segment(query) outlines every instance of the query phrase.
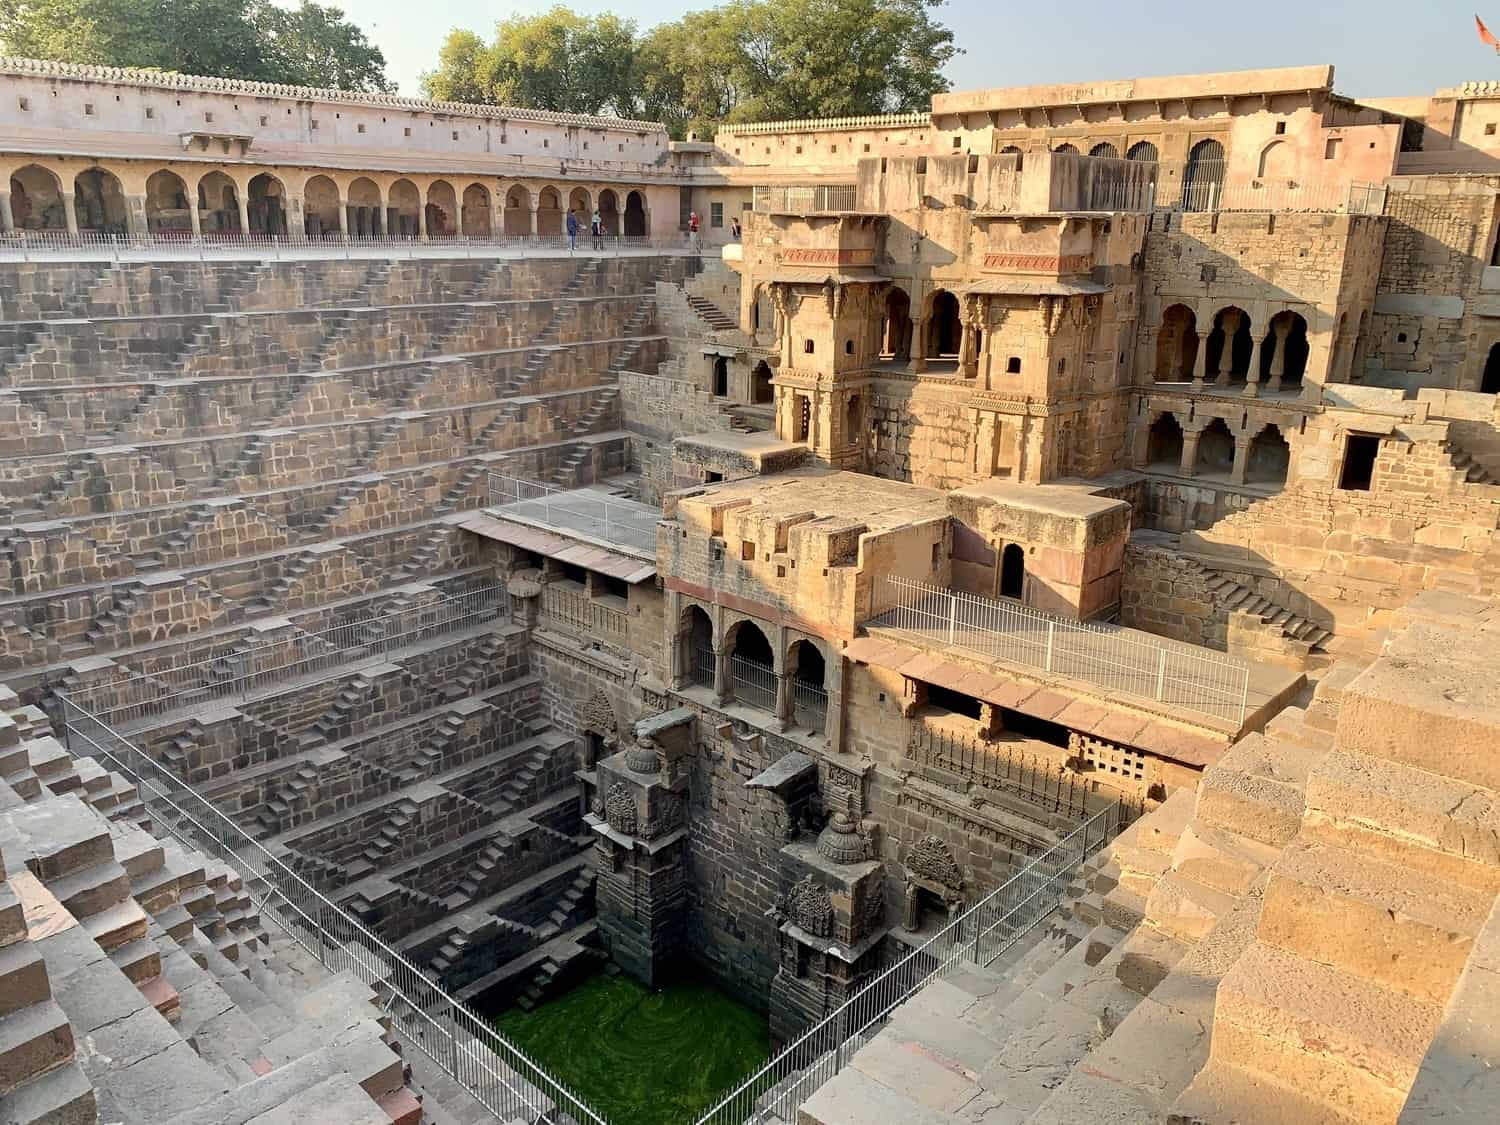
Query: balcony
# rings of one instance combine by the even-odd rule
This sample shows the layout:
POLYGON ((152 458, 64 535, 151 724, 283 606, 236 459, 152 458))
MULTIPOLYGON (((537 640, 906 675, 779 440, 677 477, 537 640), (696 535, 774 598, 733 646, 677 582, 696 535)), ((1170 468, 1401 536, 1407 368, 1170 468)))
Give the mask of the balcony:
POLYGON ((561 579, 544 585, 541 596, 540 619, 544 626, 587 636, 613 645, 624 646, 628 640, 628 619, 625 600, 609 595, 590 597, 582 584, 561 579))

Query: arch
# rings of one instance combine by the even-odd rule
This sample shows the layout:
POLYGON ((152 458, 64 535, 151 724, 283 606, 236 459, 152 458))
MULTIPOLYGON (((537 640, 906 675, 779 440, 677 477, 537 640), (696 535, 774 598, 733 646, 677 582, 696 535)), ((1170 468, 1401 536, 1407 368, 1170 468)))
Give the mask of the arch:
POLYGON ((1179 302, 1171 306, 1164 312, 1161 325, 1158 331, 1155 368, 1155 380, 1159 382, 1187 381, 1192 378, 1199 345, 1195 311, 1179 302))
POLYGON ((586 226, 590 220, 592 209, 592 197, 590 192, 582 187, 574 187, 570 193, 568 199, 568 209, 578 215, 580 222, 586 226))
POLYGON ((729 392, 728 385, 729 374, 728 369, 728 358, 722 355, 713 356, 712 369, 712 393, 716 396, 727 396, 729 392))
POLYGON ((205 233, 240 233, 239 186, 225 173, 216 170, 208 173, 199 180, 197 191, 201 230, 205 233))
POLYGON ((1066 142, 1057 146, 1053 151, 1060 154, 1064 153, 1078 155, 1080 151, 1072 144, 1066 142))
POLYGON ((682 666, 688 670, 688 677, 692 682, 709 687, 713 687, 716 658, 712 623, 707 613, 699 606, 690 604, 684 609, 681 619, 681 635, 686 650, 682 666))
POLYGON ((927 327, 927 358, 957 357, 962 341, 962 328, 958 298, 950 291, 939 289, 934 292, 930 301, 930 314, 927 327))
POLYGON ((281 181, 269 173, 260 173, 250 180, 247 193, 247 209, 250 233, 283 237, 287 232, 287 196, 285 188, 281 181))
POLYGON ((1126 159, 1131 161, 1155 163, 1159 162, 1159 153, 1156 145, 1149 141, 1138 141, 1127 150, 1126 159))
POLYGON ((775 665, 774 651, 761 628, 752 621, 744 618, 733 625, 726 637, 725 650, 729 660, 727 680, 732 694, 737 700, 768 710, 774 710, 776 702, 775 665))
POLYGON ((1289 444, 1276 424, 1267 424, 1250 442, 1246 463, 1246 482, 1266 485, 1284 485, 1287 479, 1290 460, 1289 444))
POLYGON ((599 192, 597 209, 600 215, 602 233, 609 236, 617 235, 619 231, 619 210, 618 197, 613 189, 605 188, 599 192))
POLYGON ((461 231, 467 238, 489 238, 493 235, 491 196, 489 191, 483 184, 472 183, 464 189, 461 213, 461 231))
POLYGON ((1148 466, 1168 468, 1175 473, 1181 466, 1184 442, 1183 430, 1172 412, 1163 412, 1152 423, 1148 432, 1146 460, 1148 466))
POLYGON ((1221 197, 1225 170, 1225 156, 1222 144, 1216 138, 1198 142, 1191 150, 1184 170, 1182 208, 1188 211, 1204 211, 1217 209, 1221 197))
POLYGON ((893 286, 886 295, 882 333, 881 356, 903 362, 910 361, 912 330, 910 295, 899 286, 893 286))
POLYGON ((1025 582, 1025 550, 1020 544, 1010 543, 1005 546, 1001 553, 1001 562, 999 582, 999 592, 1001 596, 1018 599, 1023 598, 1025 582))
POLYGON ((307 237, 316 239, 329 235, 338 235, 341 229, 339 221, 339 198, 338 187, 330 177, 323 175, 315 175, 304 184, 304 232, 307 237))
POLYGON ((827 719, 826 661, 822 650, 811 640, 799 639, 791 644, 787 652, 787 669, 790 680, 792 716, 795 723, 817 732, 824 730, 827 719))
POLYGON ((752 374, 752 402, 757 404, 774 402, 774 388, 772 384, 772 372, 768 363, 763 359, 757 362, 752 374))
POLYGON ((1106 142, 1100 142, 1092 147, 1089 153, 1090 157, 1114 159, 1119 159, 1119 154, 1118 150, 1112 143, 1106 142))
POLYGON ((162 169, 154 173, 147 179, 144 201, 148 231, 155 235, 164 234, 190 235, 192 230, 192 216, 186 182, 171 170, 162 169))
POLYGON ((529 235, 531 231, 531 209, 532 197, 530 192, 524 185, 514 184, 506 192, 503 219, 504 235, 515 237, 529 235))
POLYGON ((429 236, 439 238, 450 237, 458 235, 460 218, 455 188, 445 180, 436 180, 428 185, 425 206, 426 229, 429 236))
POLYGON ((1216 312, 1213 326, 1204 345, 1207 349, 1205 369, 1209 375, 1220 374, 1230 377, 1243 377, 1247 375, 1254 346, 1251 321, 1248 313, 1236 306, 1227 306, 1216 312))
POLYGON ((1480 393, 1495 394, 1500 394, 1500 343, 1493 344, 1488 352, 1479 387, 1480 393))
POLYGON ((67 230, 66 211, 61 192, 61 183, 56 174, 41 165, 29 164, 18 169, 10 176, 9 183, 13 221, 17 230, 67 230))
POLYGON ((119 180, 115 175, 101 168, 94 167, 82 171, 74 178, 75 210, 79 232, 123 234, 127 232, 127 211, 123 189, 119 180))
POLYGON ((1290 310, 1284 310, 1274 315, 1269 324, 1269 335, 1262 347, 1261 375, 1277 386, 1301 385, 1310 349, 1307 337, 1307 323, 1304 317, 1290 310))
POLYGON ((560 191, 551 185, 541 188, 538 196, 537 219, 537 231, 539 235, 557 236, 563 232, 563 216, 560 191))
POLYGON ((349 189, 348 226, 350 235, 366 236, 381 235, 386 228, 386 217, 380 189, 372 179, 360 176, 352 182, 349 189))
POLYGON ((403 177, 390 185, 387 202, 387 230, 390 235, 402 237, 416 237, 419 232, 419 216, 421 205, 420 193, 413 182, 403 177))
POLYGON ((1295 156, 1290 145, 1279 138, 1268 143, 1259 155, 1257 166, 1257 178, 1289 178, 1295 170, 1295 156))
POLYGON ((1223 418, 1215 418, 1199 433, 1194 470, 1196 474, 1229 474, 1233 468, 1236 439, 1223 418))
POLYGON ((644 198, 639 191, 632 190, 627 194, 623 222, 623 232, 626 237, 646 237, 649 233, 649 224, 645 209, 644 198))

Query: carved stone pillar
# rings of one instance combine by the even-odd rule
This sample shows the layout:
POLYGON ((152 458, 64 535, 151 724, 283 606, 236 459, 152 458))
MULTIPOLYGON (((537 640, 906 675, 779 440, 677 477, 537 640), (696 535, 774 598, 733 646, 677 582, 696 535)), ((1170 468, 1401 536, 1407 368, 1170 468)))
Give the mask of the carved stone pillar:
POLYGON ((1257 397, 1260 378, 1262 339, 1259 335, 1254 337, 1249 368, 1247 372, 1246 383, 1243 394, 1248 397, 1257 397))
POLYGON ((241 189, 240 185, 236 185, 236 198, 238 210, 241 235, 248 235, 250 230, 247 191, 241 189))
POLYGON ((0 230, 10 232, 16 230, 11 201, 11 193, 7 190, 0 190, 0 230))
POLYGON ((775 711, 777 728, 784 731, 790 727, 792 720, 791 674, 784 670, 776 674, 776 688, 775 711))
POLYGON ((1192 377, 1195 390, 1201 390, 1205 383, 1206 371, 1206 356, 1209 333, 1198 333, 1197 338, 1198 344, 1196 352, 1192 377))
POLYGON ((338 208, 339 226, 341 237, 343 240, 347 241, 349 234, 349 220, 348 216, 349 204, 347 199, 340 199, 338 208))
POLYGON ((1186 476, 1195 476, 1196 456, 1201 435, 1201 428, 1184 431, 1182 454, 1180 464, 1180 474, 1186 476))
POLYGON ((1232 372, 1234 339, 1242 321, 1242 314, 1237 310, 1226 310, 1222 316, 1221 325, 1223 342, 1216 366, 1215 385, 1223 385, 1228 383, 1232 372))
POLYGON ((529 232, 532 237, 536 237, 539 231, 538 216, 539 207, 534 205, 529 208, 529 232))
POLYGON ((1285 361, 1286 341, 1292 327, 1290 318, 1282 318, 1272 323, 1272 353, 1269 369, 1268 391, 1274 392, 1280 390, 1285 370, 1285 361))
POLYGON ((70 191, 61 192, 65 213, 65 221, 68 234, 76 236, 79 232, 76 208, 75 194, 70 191))
POLYGON ((1231 482, 1238 485, 1245 484, 1251 440, 1250 434, 1247 430, 1235 434, 1235 445, 1231 475, 1231 482))
POLYGON ((728 672, 729 658, 729 653, 725 651, 716 651, 714 665, 714 683, 713 687, 716 703, 721 706, 727 704, 731 697, 728 672))
POLYGON ((913 370, 917 373, 924 373, 927 369, 927 319, 918 317, 912 321, 912 343, 914 347, 911 360, 913 370))
POLYGON ((201 215, 197 203, 196 195, 192 195, 189 200, 189 205, 188 209, 192 234, 195 239, 201 237, 201 215))

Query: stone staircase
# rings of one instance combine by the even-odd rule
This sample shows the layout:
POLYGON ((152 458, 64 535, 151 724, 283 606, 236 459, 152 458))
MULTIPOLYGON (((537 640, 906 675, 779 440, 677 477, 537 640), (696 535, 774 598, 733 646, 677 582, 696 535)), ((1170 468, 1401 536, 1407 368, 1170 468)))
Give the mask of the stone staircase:
POLYGON ((1202 572, 1204 583, 1218 604, 1233 613, 1248 614, 1277 629, 1287 639, 1306 645, 1311 650, 1318 650, 1333 636, 1332 632, 1248 588, 1223 571, 1185 556, 1182 560, 1188 568, 1202 572))
POLYGON ((732 331, 738 329, 738 323, 710 300, 687 292, 685 298, 688 305, 709 328, 715 331, 732 331))
POLYGON ((98 1120, 130 1125, 172 1125, 310 1119, 345 1125, 419 1125, 425 1108, 410 1085, 389 1018, 375 1004, 376 992, 353 977, 331 974, 287 938, 270 938, 237 871, 173 838, 157 838, 129 818, 130 804, 116 798, 131 787, 92 761, 59 754, 21 718, 14 695, 6 693, 0 717, 0 771, 19 779, 16 759, 37 760, 52 787, 0 785, 0 833, 6 860, 0 864, 0 1119, 11 1125, 70 1125, 98 1120))
POLYGON ((1465 481, 1471 484, 1494 485, 1500 484, 1500 476, 1488 466, 1477 460, 1473 452, 1450 440, 1445 446, 1454 470, 1462 474, 1465 481))
POLYGON ((1495 1105, 1490 1069, 1500 1043, 1485 995, 1500 888, 1500 773, 1477 747, 1493 744, 1500 730, 1485 652, 1500 638, 1500 613, 1491 602, 1441 593, 1418 596, 1384 652, 1372 665, 1336 664, 1321 678, 1307 706, 1287 708, 1260 732, 1243 737, 1204 775, 1196 793, 1183 789, 1120 836, 1072 909, 1076 921, 1093 926, 1076 951, 1028 954, 1032 970, 955 974, 919 991, 800 1111, 801 1125, 995 1120, 1060 1125, 1092 1120, 1200 1125, 1344 1125, 1490 1119, 1495 1105), (1441 1041, 1446 1029, 1470 1042, 1441 1041))

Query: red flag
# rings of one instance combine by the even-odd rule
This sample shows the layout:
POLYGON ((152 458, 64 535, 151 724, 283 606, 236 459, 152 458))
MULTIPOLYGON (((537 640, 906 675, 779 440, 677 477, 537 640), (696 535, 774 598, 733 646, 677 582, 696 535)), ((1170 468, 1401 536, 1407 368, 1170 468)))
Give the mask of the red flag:
POLYGON ((1482 42, 1494 48, 1500 53, 1500 41, 1489 30, 1476 13, 1475 18, 1478 34, 1482 42))

